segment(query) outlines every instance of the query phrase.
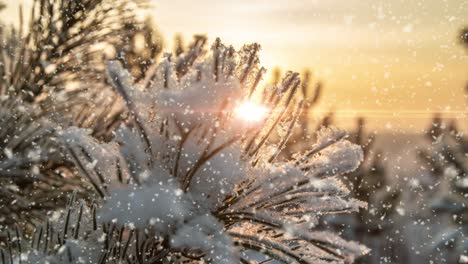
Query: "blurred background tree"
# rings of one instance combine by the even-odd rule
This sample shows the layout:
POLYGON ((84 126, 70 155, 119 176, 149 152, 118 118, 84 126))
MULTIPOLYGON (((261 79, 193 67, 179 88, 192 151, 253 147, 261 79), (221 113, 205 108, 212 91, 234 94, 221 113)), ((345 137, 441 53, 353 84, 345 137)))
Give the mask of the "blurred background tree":
MULTIPOLYGON (((438 183, 436 188, 430 190, 430 209, 443 225, 443 227, 430 243, 429 259, 433 260, 437 263, 464 263, 468 262, 468 155, 468 140, 465 135, 458 127, 456 120, 447 120, 442 118, 440 114, 435 113, 432 122, 429 127, 426 134, 427 139, 431 142, 431 146, 427 149, 423 149, 419 154, 421 161, 430 168, 431 174, 435 181, 438 183)), ((459 37, 461 45, 468 50, 468 28, 466 27, 460 31, 459 37)), ((468 98, 468 82, 465 88, 465 98, 468 98)))
POLYGON ((464 45, 468 50, 468 27, 464 27, 460 32, 460 40, 463 46, 464 45))

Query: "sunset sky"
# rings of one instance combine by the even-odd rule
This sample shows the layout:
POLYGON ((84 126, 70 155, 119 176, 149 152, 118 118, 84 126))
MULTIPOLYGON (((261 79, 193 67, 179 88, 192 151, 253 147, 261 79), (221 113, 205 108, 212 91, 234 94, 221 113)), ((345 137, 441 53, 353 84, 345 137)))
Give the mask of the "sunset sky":
MULTIPOLYGON (((166 41, 169 50, 174 35, 180 32, 188 43, 191 35, 199 33, 207 34, 211 40, 218 36, 225 43, 240 47, 245 43, 257 42, 262 45, 261 61, 269 70, 278 65, 285 70, 289 69, 302 72, 306 68, 310 68, 325 87, 319 111, 335 110, 338 121, 346 126, 350 124, 351 117, 358 115, 368 116, 370 127, 381 129, 402 128, 415 131, 428 124, 427 118, 433 111, 444 112, 445 116, 457 118, 468 124, 467 99, 463 93, 463 88, 468 80, 468 52, 457 42, 457 34, 464 25, 468 26, 468 2, 464 0, 422 0, 418 1, 398 0, 247 0, 226 1, 215 0, 154 0, 153 19, 166 41)), ((31 0, 7 0, 8 8, 4 13, 4 20, 14 21, 19 3, 29 6, 31 0)))

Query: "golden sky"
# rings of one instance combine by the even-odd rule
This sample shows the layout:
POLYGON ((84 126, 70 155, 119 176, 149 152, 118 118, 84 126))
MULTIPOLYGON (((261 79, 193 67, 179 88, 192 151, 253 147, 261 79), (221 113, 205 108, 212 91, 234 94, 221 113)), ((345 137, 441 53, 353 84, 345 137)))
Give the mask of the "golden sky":
MULTIPOLYGON (((464 0, 265 0, 196 0, 153 0, 154 5, 153 18, 166 40, 169 50, 174 34, 181 33, 187 42, 192 34, 205 33, 212 39, 219 36, 225 43, 240 47, 245 43, 259 42, 262 46, 261 61, 269 70, 278 65, 285 70, 289 69, 302 72, 307 67, 325 84, 320 111, 336 110, 338 121, 347 126, 354 115, 368 116, 370 126, 375 128, 415 130, 427 125, 427 118, 434 111, 443 112, 448 117, 458 118, 461 123, 468 123, 467 99, 462 92, 468 80, 468 53, 457 41, 457 34, 464 24, 468 26, 468 2, 464 0)), ((27 6, 31 0, 6 0, 8 5, 7 16, 16 16, 16 8, 20 2, 27 6)))

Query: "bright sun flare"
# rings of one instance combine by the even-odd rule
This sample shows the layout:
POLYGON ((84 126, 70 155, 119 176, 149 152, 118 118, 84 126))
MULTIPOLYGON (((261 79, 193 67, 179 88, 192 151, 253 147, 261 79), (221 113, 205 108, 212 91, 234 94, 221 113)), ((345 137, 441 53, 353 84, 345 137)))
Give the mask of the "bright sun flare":
POLYGON ((257 122, 261 121, 265 118, 266 118, 268 112, 268 108, 262 105, 255 103, 251 101, 247 101, 242 103, 235 109, 235 116, 248 122, 257 122))

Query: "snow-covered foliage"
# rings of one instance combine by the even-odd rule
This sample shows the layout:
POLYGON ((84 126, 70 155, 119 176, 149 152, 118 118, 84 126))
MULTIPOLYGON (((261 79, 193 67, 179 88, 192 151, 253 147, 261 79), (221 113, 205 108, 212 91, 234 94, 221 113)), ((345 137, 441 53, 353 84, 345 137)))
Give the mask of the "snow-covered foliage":
MULTIPOLYGON (((0 44, 1 53, 0 60, 0 96, 13 98, 38 105, 53 119, 61 123, 71 123, 78 126, 92 128, 96 136, 103 137, 118 124, 122 105, 120 101, 113 97, 105 78, 105 61, 110 58, 126 58, 125 51, 132 45, 131 41, 135 35, 148 31, 137 18, 135 10, 148 4, 146 0, 58 0, 46 1, 34 0, 31 9, 27 11, 30 23, 25 24, 22 9, 18 19, 21 23, 18 28, 1 25, 0 44)), ((138 65, 140 61, 131 60, 138 65)))
MULTIPOLYGON (((389 248, 401 248, 405 245, 395 237, 398 231, 392 228, 398 228, 394 221, 397 207, 400 200, 400 190, 387 186, 390 175, 386 175, 382 152, 377 149, 374 144, 376 138, 374 133, 365 132, 366 123, 364 118, 357 118, 356 123, 356 128, 348 135, 341 130, 334 130, 331 126, 334 122, 333 117, 334 113, 331 111, 324 115, 317 113, 317 104, 321 103, 321 95, 328 93, 319 81, 314 80, 310 71, 305 71, 301 85, 301 93, 297 94, 295 100, 304 100, 304 108, 298 118, 297 123, 293 130, 280 130, 277 137, 281 139, 281 135, 289 137, 279 155, 281 159, 287 159, 297 153, 310 149, 312 144, 314 149, 320 149, 320 143, 325 145, 345 137, 351 142, 360 146, 364 155, 364 159, 359 168, 339 177, 350 190, 349 196, 367 203, 369 208, 356 213, 348 214, 330 215, 322 219, 321 224, 323 228, 331 228, 347 239, 358 241, 367 245, 373 253, 359 259, 363 263, 378 262, 386 254, 385 250, 389 248), (320 131, 321 127, 329 127, 329 129, 320 131), (385 246, 380 245, 379 241, 385 241, 385 246)), ((273 72, 272 84, 278 84, 281 74, 279 69, 273 72)), ((391 261, 403 259, 401 255, 393 257, 391 261)))
MULTIPOLYGON (((135 14, 129 10, 134 9, 146 2, 142 0, 119 0, 115 1, 101 0, 90 0, 78 1, 62 0, 44 1, 34 0, 33 9, 27 12, 30 22, 26 29, 24 24, 19 25, 19 29, 13 28, 1 35, 1 45, 4 52, 0 58, 2 62, 0 73, 4 77, 0 86, 0 94, 6 93, 15 94, 30 101, 45 93, 58 93, 68 87, 64 85, 80 84, 80 88, 84 88, 84 79, 89 84, 102 77, 102 57, 104 50, 104 44, 111 45, 133 33, 125 28, 127 24, 135 23, 135 14)), ((21 12, 19 20, 24 21, 23 13, 21 12)), ((42 97, 37 100, 51 99, 42 97)))
POLYGON ((160 63, 149 66, 148 62, 161 50, 159 45, 152 46, 147 56, 141 60, 135 49, 121 44, 138 32, 151 42, 150 28, 139 28, 131 11, 147 1, 116 1, 96 0, 76 1, 58 0, 54 1, 36 1, 28 31, 2 35, 0 106, 0 224, 10 226, 17 223, 24 228, 24 236, 18 227, 0 235, 0 262, 5 263, 253 263, 259 259, 286 263, 347 263, 368 252, 366 247, 317 228, 318 220, 322 215, 356 211, 367 206, 365 202, 347 198, 349 191, 338 179, 338 175, 355 170, 364 158, 360 147, 347 141, 344 131, 334 128, 324 128, 317 133, 316 142, 290 159, 277 159, 308 102, 295 100, 295 95, 302 86, 298 73, 288 72, 280 83, 263 90, 258 87, 266 70, 259 65, 259 44, 247 45, 238 51, 216 40, 209 52, 204 47, 207 38, 198 35, 186 51, 180 47, 174 55, 166 53, 160 63), (118 59, 103 67, 103 55, 112 48, 118 59), (240 114, 239 109, 245 103, 255 106, 249 112, 240 114), (64 197, 72 191, 76 192, 64 211, 64 197), (133 72, 138 69, 136 82, 120 63, 133 72), (47 210, 50 217, 42 226, 37 220, 45 217, 47 210), (285 131, 278 139, 272 140, 277 131, 285 131), (103 90, 110 82, 115 91, 103 90), (31 227, 37 230, 29 237, 31 227))
POLYGON ((67 169, 73 165, 66 160, 60 151, 61 145, 57 137, 55 126, 41 117, 41 111, 18 101, 5 99, 0 101, 0 212, 0 234, 7 227, 17 224, 28 225, 36 223, 38 219, 42 219, 40 211, 61 206, 66 200, 63 192, 70 188, 66 187, 73 185, 77 188, 82 185, 67 169))
MULTIPOLYGON (((72 125, 89 128, 95 137, 105 138, 120 124, 123 107, 122 101, 118 99, 106 83, 104 51, 114 47, 119 51, 129 46, 121 43, 121 38, 134 38, 134 29, 140 27, 140 23, 135 20, 135 9, 145 5, 146 0, 120 0, 116 1, 100 0, 73 1, 67 0, 39 1, 35 0, 32 9, 26 12, 30 19, 28 25, 23 24, 23 12, 20 8, 19 28, 7 27, 0 21, 0 199, 0 229, 13 224, 31 226, 39 218, 45 218, 45 210, 52 210, 65 206, 67 192, 73 189, 84 192, 87 184, 79 179, 74 170, 74 165, 63 156, 62 145, 57 140, 57 132, 63 128, 72 125)), ((0 240, 4 233, 0 232, 0 240)))
MULTIPOLYGON (((277 127, 290 125, 295 117, 288 109, 299 109, 302 104, 292 105, 292 99, 301 82, 298 75, 291 72, 261 100, 257 100, 255 92, 264 70, 258 66, 258 45, 246 45, 239 51, 223 45, 218 39, 209 53, 195 45, 188 51, 174 58, 170 54, 147 74, 147 78, 136 84, 118 62, 110 62, 108 68, 110 80, 125 101, 129 111, 129 120, 117 130, 111 142, 104 143, 92 138, 86 130, 71 128, 61 132, 61 137, 76 166, 96 190, 96 205, 90 214, 91 224, 75 224, 74 239, 63 237, 56 241, 62 249, 44 250, 45 257, 55 261, 65 251, 72 260, 84 254, 97 257, 84 263, 98 263, 103 260, 112 263, 123 261, 127 263, 169 263, 181 261, 206 261, 214 263, 254 262, 253 252, 284 263, 352 262, 356 257, 367 253, 367 248, 356 243, 345 241, 335 234, 316 229, 317 219, 322 215, 355 211, 367 204, 346 197, 350 191, 338 180, 337 175, 355 170, 364 157, 360 148, 348 142, 344 133, 334 127, 319 131, 317 142, 305 153, 296 155, 295 159, 278 162, 273 159, 281 145, 272 145, 268 139, 277 127), (235 114, 237 107, 246 101, 252 101, 268 108, 268 115, 256 122, 247 121, 235 114), (102 252, 96 255, 86 251, 87 245, 78 253, 73 253, 74 244, 96 245, 96 237, 98 241, 106 241, 102 252), (80 236, 81 227, 91 229, 93 235, 80 236)), ((73 209, 65 213, 65 221, 69 222, 73 209)), ((35 257, 39 246, 30 252, 35 257)), ((62 233, 71 227, 66 223, 62 233)), ((86 214, 79 209, 79 218, 86 214)), ((41 241, 41 230, 37 244, 41 241)))

